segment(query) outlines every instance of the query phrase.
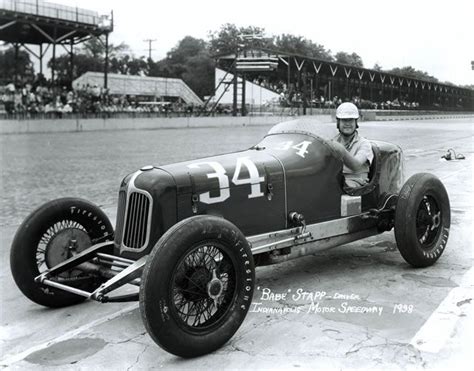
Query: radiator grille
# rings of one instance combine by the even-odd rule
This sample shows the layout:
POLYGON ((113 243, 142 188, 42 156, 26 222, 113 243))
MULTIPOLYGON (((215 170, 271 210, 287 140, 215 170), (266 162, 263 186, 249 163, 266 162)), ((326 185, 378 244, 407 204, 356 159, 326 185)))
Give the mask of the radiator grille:
POLYGON ((150 199, 144 194, 136 192, 132 192, 129 196, 127 213, 123 227, 124 228, 123 239, 123 245, 128 248, 135 249, 139 249, 143 248, 147 240, 148 228, 148 222, 150 206, 150 199))
POLYGON ((115 240, 114 242, 116 247, 120 248, 120 247, 122 243, 123 229, 125 220, 126 200, 126 191, 123 190, 119 192, 118 204, 117 215, 117 219, 115 231, 115 240))

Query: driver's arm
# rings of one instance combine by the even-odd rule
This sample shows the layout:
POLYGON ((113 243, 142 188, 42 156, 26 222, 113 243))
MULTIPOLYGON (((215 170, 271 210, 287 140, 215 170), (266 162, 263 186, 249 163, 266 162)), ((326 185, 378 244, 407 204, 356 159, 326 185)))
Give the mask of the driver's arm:
POLYGON ((336 151, 337 151, 345 165, 351 170, 356 172, 362 168, 369 160, 366 154, 366 151, 359 151, 354 155, 350 154, 343 145, 335 141, 332 142, 336 151))

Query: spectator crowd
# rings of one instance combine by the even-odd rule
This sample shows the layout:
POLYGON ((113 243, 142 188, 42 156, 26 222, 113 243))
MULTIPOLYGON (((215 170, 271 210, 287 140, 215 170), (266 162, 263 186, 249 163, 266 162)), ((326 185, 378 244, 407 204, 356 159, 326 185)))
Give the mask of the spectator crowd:
MULTIPOLYGON (((344 101, 351 101, 358 107, 361 109, 380 109, 384 110, 395 109, 401 109, 406 110, 419 108, 419 102, 411 102, 406 99, 402 99, 396 98, 391 101, 389 100, 376 103, 369 100, 364 100, 357 96, 353 96, 351 99, 347 98, 343 99, 336 95, 329 99, 321 95, 318 97, 312 97, 308 103, 308 107, 323 108, 335 108, 344 101)), ((278 102, 280 106, 287 107, 301 107, 303 104, 303 93, 293 84, 288 85, 281 81, 271 82, 267 76, 258 76, 252 80, 253 83, 263 87, 279 94, 279 98, 278 102)))
MULTIPOLYGON (((166 114, 173 113, 191 115, 202 112, 202 107, 191 106, 179 101, 173 102, 151 102, 149 97, 140 97, 128 95, 112 95, 105 89, 96 85, 82 85, 73 90, 64 86, 63 87, 53 86, 45 79, 38 79, 34 82, 20 85, 11 83, 0 87, 0 114, 8 116, 21 117, 39 117, 58 118, 71 114, 111 116, 116 113, 153 113, 166 114)), ((307 103, 307 107, 322 108, 334 108, 344 101, 353 101, 360 109, 404 109, 419 109, 419 103, 397 98, 391 101, 378 102, 378 103, 355 96, 351 98, 342 98, 335 96, 329 99, 322 95, 310 98, 307 103)), ((251 81, 255 84, 261 86, 278 94, 278 99, 273 102, 267 102, 267 106, 299 108, 303 107, 303 94, 293 83, 289 86, 284 82, 276 80, 272 82, 266 77, 258 76, 251 81)), ((219 114, 228 114, 232 112, 231 107, 227 105, 217 105, 215 111, 219 114)))
POLYGON ((198 109, 192 105, 188 105, 182 102, 150 102, 148 97, 140 97, 125 95, 110 95, 108 91, 96 85, 85 85, 73 90, 66 87, 54 87, 47 83, 17 85, 10 83, 0 88, 0 112, 7 116, 26 117, 46 117, 59 118, 68 114, 97 115, 105 115, 115 113, 166 113, 174 112, 191 114, 198 109))

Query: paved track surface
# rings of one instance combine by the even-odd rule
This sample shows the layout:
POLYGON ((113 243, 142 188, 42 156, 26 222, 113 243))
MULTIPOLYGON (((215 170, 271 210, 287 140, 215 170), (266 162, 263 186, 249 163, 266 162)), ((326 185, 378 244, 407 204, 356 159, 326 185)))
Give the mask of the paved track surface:
MULTIPOLYGON (((1 298, 0 365, 14 369, 124 369, 131 370, 158 368, 308 368, 329 369, 470 369, 470 354, 473 344, 473 192, 474 124, 472 119, 383 122, 363 122, 360 131, 366 137, 398 143, 405 152, 407 177, 417 172, 431 172, 441 178, 448 189, 452 210, 452 228, 446 251, 437 264, 426 269, 413 269, 405 263, 397 250, 392 232, 282 264, 257 269, 257 285, 252 307, 241 328, 225 346, 211 355, 185 361, 161 350, 146 333, 136 304, 101 304, 90 302, 68 308, 53 310, 40 307, 23 297, 13 283, 9 269, 9 247, 17 227, 31 210, 48 200, 63 196, 74 196, 86 198, 101 205, 114 220, 118 184, 123 176, 146 164, 163 164, 246 148, 255 144, 270 127, 247 127, 243 128, 41 134, 0 136, 1 160, 0 224, 1 228, 0 250, 2 265, 0 270, 1 298), (466 160, 449 162, 439 159, 449 147, 466 155, 466 160), (375 313, 343 313, 339 310, 347 305, 379 308, 375 313), (298 297, 298 289, 310 292, 327 292, 323 300, 298 297), (269 291, 288 294, 280 300, 265 300, 269 291), (314 304, 319 302, 319 307, 336 308, 336 313, 321 313, 314 304), (397 304, 406 304, 411 312, 400 313, 397 304)), ((335 133, 334 124, 320 124, 329 136, 335 133)))

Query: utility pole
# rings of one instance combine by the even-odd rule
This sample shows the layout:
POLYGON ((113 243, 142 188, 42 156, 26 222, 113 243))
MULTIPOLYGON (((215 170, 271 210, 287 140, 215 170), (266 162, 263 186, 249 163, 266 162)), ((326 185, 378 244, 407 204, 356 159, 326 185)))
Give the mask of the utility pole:
POLYGON ((156 41, 156 39, 146 39, 142 41, 149 43, 148 44, 148 51, 149 57, 147 58, 151 59, 151 54, 152 50, 155 50, 153 49, 152 48, 152 43, 156 41))

